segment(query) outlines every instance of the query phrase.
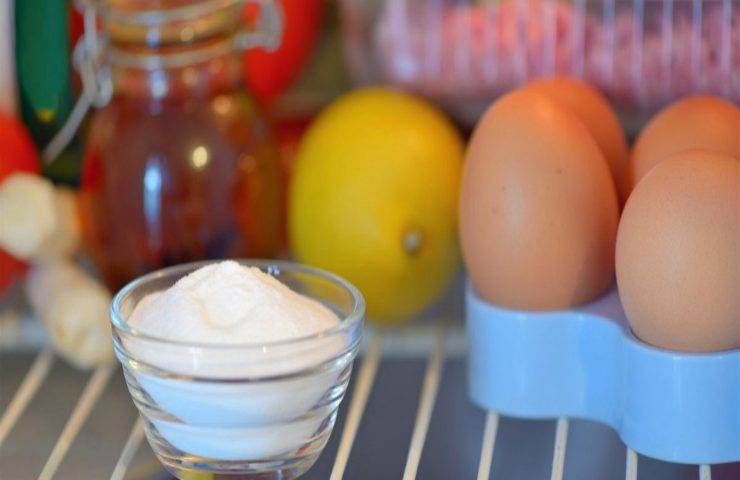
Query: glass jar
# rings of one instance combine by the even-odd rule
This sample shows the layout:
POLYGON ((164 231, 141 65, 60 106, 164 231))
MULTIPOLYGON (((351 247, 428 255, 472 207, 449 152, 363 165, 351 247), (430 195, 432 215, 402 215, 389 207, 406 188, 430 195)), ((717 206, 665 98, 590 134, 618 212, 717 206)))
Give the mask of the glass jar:
POLYGON ((111 96, 94 115, 89 126, 82 176, 81 203, 85 241, 101 274, 111 288, 117 288, 141 274, 167 265, 196 260, 229 257, 272 257, 278 254, 283 240, 283 188, 277 152, 268 123, 243 88, 240 50, 256 46, 274 45, 280 29, 274 3, 261 0, 261 18, 256 31, 247 32, 242 24, 244 0, 103 0, 97 4, 102 13, 101 32, 105 40, 97 76, 99 90, 107 85, 111 96))

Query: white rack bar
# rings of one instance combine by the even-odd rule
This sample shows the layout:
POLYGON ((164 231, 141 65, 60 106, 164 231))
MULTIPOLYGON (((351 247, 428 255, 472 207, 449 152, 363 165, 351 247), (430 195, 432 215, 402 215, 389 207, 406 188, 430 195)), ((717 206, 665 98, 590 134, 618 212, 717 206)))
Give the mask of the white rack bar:
POLYGON ((700 465, 699 470, 699 476, 700 480, 711 480, 712 477, 711 472, 711 467, 712 466, 704 464, 706 465, 700 465))
POLYGON ((484 430, 478 471, 477 480, 488 480, 490 476, 490 473, 495 446, 499 421, 499 413, 490 411, 487 414, 484 430))
POLYGON ((29 370, 2 416, 0 420, 0 447, 14 426, 33 398, 47 376, 55 360, 53 349, 47 347, 38 354, 29 370))
POLYGON ((143 439, 144 435, 143 423, 141 417, 137 417, 137 421, 135 423, 125 444, 121 454, 109 480, 123 480, 124 477, 143 439))
POLYGON ((97 368, 91 377, 82 393, 78 402, 68 420, 41 473, 37 480, 51 480, 80 430, 106 386, 111 376, 114 369, 112 365, 108 365, 97 368))
POLYGON ((569 426, 569 422, 568 418, 560 417, 557 422, 551 475, 551 480, 562 480, 564 471, 565 460, 565 456, 567 445, 567 441, 569 426))
POLYGON ((414 430, 412 435, 404 472, 403 480, 415 480, 435 403, 439 387, 440 380, 445 357, 445 351, 446 327, 444 322, 440 322, 437 331, 434 346, 428 360, 415 422, 414 430))
POLYGON ((359 426, 376 374, 381 359, 380 336, 375 332, 369 331, 367 348, 364 359, 357 378, 341 438, 333 468, 329 480, 341 480, 343 476, 359 426))
POLYGON ((626 480, 637 480, 638 476, 638 457, 636 452, 630 448, 627 448, 626 457, 626 471, 625 476, 626 480))

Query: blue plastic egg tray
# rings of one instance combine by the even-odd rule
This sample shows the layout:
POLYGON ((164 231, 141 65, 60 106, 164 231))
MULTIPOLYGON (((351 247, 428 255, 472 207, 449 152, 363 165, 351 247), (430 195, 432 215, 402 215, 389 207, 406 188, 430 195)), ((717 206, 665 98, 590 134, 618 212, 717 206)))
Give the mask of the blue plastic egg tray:
POLYGON ((671 462, 693 464, 710 464, 740 461, 740 350, 703 354, 689 354, 658 349, 642 342, 630 331, 616 289, 594 302, 572 310, 541 312, 512 311, 482 301, 469 281, 466 296, 466 317, 469 342, 469 392, 474 403, 486 409, 521 418, 548 418, 573 417, 597 421, 613 427, 629 447, 644 455, 671 462))

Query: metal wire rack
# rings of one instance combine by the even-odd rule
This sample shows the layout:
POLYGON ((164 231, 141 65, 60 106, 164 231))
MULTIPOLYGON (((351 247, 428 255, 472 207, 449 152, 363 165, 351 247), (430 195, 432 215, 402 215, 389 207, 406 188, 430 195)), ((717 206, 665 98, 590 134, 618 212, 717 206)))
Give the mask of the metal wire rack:
MULTIPOLYGON (((325 452, 325 456, 333 454, 332 464, 328 474, 329 480, 338 480, 355 477, 347 473, 348 462, 382 361, 401 358, 415 358, 424 364, 412 430, 402 473, 389 474, 387 478, 400 478, 410 480, 425 477, 420 472, 420 464, 434 413, 444 367, 447 361, 453 359, 461 360, 465 353, 464 331, 461 325, 447 322, 439 322, 389 334, 375 331, 367 333, 363 354, 355 368, 352 390, 345 401, 343 418, 334 434, 338 439, 338 445, 335 452, 325 452)), ((7 480, 25 480, 31 478, 50 480, 55 476, 86 421, 102 397, 118 370, 118 366, 103 366, 89 374, 65 424, 37 477, 31 472, 27 478, 6 477, 0 468, 0 478, 7 480)), ((37 354, 0 417, 0 452, 29 405, 47 380, 57 360, 52 350, 46 347, 37 354)), ((494 457, 501 418, 497 412, 486 412, 478 459, 477 480, 489 480, 492 476, 494 457)), ((145 439, 141 421, 135 420, 115 462, 110 473, 110 480, 123 480, 131 470, 136 454, 145 439)), ((560 418, 556 423, 550 468, 550 480, 564 479, 570 424, 570 419, 560 418)), ((624 475, 625 480, 636 480, 638 476, 638 454, 627 448, 624 475)), ((699 480, 709 480, 713 477, 710 465, 701 465, 698 471, 699 480)), ((152 477, 149 473, 146 478, 166 478, 161 470, 152 477)), ((737 476, 731 471, 728 478, 740 478, 740 468, 737 476)))

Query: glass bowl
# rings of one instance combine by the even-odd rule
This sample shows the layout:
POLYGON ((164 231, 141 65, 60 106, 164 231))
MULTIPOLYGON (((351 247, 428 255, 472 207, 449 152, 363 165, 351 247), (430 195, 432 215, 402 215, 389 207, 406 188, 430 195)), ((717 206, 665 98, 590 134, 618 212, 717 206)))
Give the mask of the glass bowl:
POLYGON ((179 478, 258 479, 295 479, 311 467, 325 446, 333 428, 338 407, 344 395, 361 338, 365 309, 364 299, 355 287, 333 274, 291 262, 250 260, 239 263, 260 268, 292 289, 321 303, 336 313, 341 320, 336 326, 313 335, 276 342, 229 345, 173 341, 148 335, 130 327, 128 320, 139 301, 147 295, 167 289, 182 277, 207 264, 203 262, 175 266, 148 274, 130 283, 117 294, 110 307, 115 352, 122 365, 129 391, 144 423, 147 438, 157 457, 170 472, 179 478))

